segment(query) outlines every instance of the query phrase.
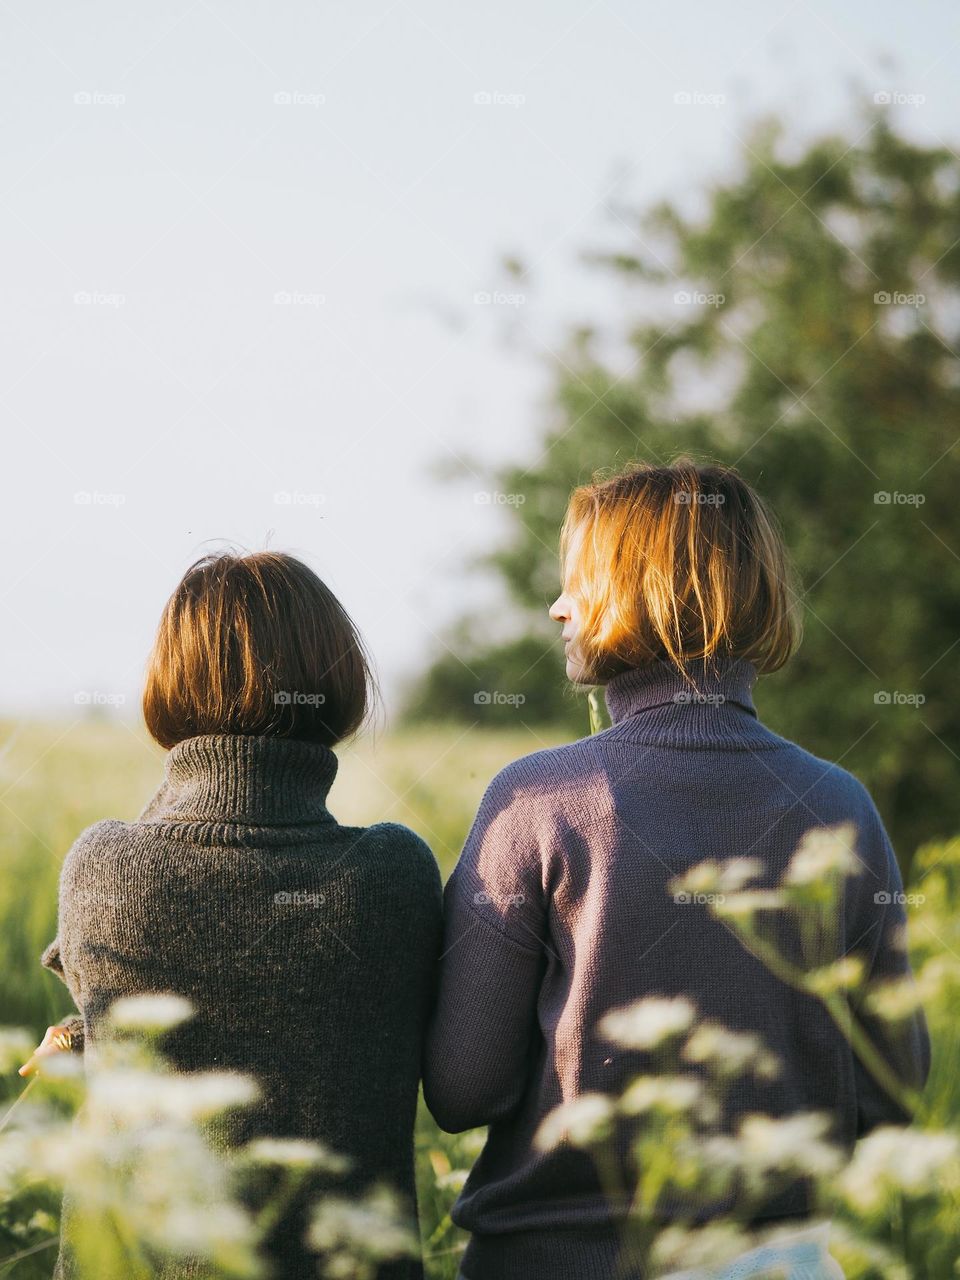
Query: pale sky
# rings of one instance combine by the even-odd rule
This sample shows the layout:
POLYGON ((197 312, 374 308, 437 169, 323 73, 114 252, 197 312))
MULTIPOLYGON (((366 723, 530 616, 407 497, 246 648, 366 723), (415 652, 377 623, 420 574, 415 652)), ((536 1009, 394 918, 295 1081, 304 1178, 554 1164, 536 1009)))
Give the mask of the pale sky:
POLYGON ((891 110, 913 137, 960 144, 960 15, 951 3, 871 1, 655 5, 613 0, 492 0, 469 8, 436 0, 255 5, 245 0, 185 0, 145 7, 123 1, 3 0, 0 10, 2 296, 4 471, 0 711, 74 716, 79 693, 135 709, 140 673, 163 602, 191 560, 222 541, 301 553, 341 596, 374 651, 392 710, 403 678, 428 661, 448 620, 492 590, 463 572, 465 560, 503 535, 503 506, 475 500, 486 479, 438 480, 437 461, 535 458, 550 363, 568 325, 623 305, 623 292, 580 267, 578 253, 595 243, 629 243, 605 204, 615 190, 642 205, 667 195, 689 200, 704 182, 731 172, 747 124, 760 112, 779 109, 799 137, 853 123, 851 87, 901 96, 891 110), (533 265, 520 286, 500 267, 505 252, 533 265))

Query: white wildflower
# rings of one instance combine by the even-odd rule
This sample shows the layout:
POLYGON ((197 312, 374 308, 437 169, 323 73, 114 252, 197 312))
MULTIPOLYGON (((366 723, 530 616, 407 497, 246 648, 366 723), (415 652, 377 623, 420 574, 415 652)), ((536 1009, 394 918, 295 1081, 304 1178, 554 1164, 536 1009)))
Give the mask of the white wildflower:
POLYGON ((824 1141, 831 1128, 831 1118, 823 1113, 809 1112, 778 1118, 757 1114, 749 1115, 741 1122, 738 1137, 749 1164, 770 1169, 787 1169, 814 1175, 824 1175, 833 1171, 839 1165, 840 1157, 837 1148, 824 1141))
POLYGON ((850 823, 845 823, 829 828, 815 828, 805 834, 792 858, 784 878, 784 884, 796 886, 818 883, 831 876, 852 874, 860 869, 860 863, 854 851, 856 836, 855 827, 850 823))
POLYGON ((746 890, 725 895, 722 900, 718 900, 713 909, 717 915, 735 917, 751 917, 758 911, 782 910, 787 904, 785 896, 778 890, 759 890, 746 890))
POLYGON ((748 858, 735 858, 719 863, 717 882, 717 888, 721 893, 741 890, 748 881, 756 879, 764 873, 764 863, 758 859, 748 858))
POLYGON ((869 1011, 885 1021, 896 1022, 904 1020, 912 1016, 924 1003, 919 983, 910 975, 902 978, 880 983, 869 994, 866 1000, 866 1006, 869 1011))
POLYGON ((81 1144, 78 1132, 68 1124, 45 1119, 42 1123, 7 1130, 0 1139, 0 1197, 5 1198, 12 1194, 13 1187, 21 1180, 40 1178, 59 1185, 64 1177, 64 1154, 69 1150, 72 1160, 81 1144))
POLYGON ((303 1139, 265 1137, 253 1140, 243 1149, 242 1154, 255 1163, 300 1168, 314 1168, 337 1174, 345 1173, 350 1165, 350 1161, 321 1142, 303 1139))
POLYGON ((838 991, 851 989, 860 985, 864 976, 864 966, 862 960, 855 956, 845 956, 832 964, 809 972, 805 975, 804 984, 812 993, 822 998, 834 994, 838 991))
POLYGON ((552 1150, 565 1140, 576 1146, 587 1146, 594 1140, 603 1137, 607 1134, 614 1109, 611 1099, 602 1093, 585 1093, 554 1108, 543 1120, 534 1137, 534 1145, 544 1151, 552 1150))
POLYGON ((455 1169, 437 1177, 435 1185, 439 1188, 452 1190, 458 1193, 461 1191, 469 1176, 469 1170, 459 1169, 455 1169))
POLYGON ((735 858, 721 863, 718 887, 721 892, 732 892, 742 889, 747 881, 756 879, 762 875, 765 869, 762 861, 758 859, 746 858, 735 858))
POLYGON ((774 1171, 787 1171, 822 1177, 836 1170, 841 1160, 838 1149, 825 1140, 830 1128, 830 1117, 823 1113, 799 1113, 780 1118, 759 1114, 748 1115, 742 1121, 736 1136, 722 1135, 708 1139, 704 1145, 708 1157, 722 1167, 738 1168, 755 1177, 762 1177, 774 1171))
POLYGON ((719 1076, 733 1078, 749 1072, 763 1079, 775 1078, 779 1074, 780 1064, 775 1055, 765 1048, 760 1037, 752 1033, 735 1032, 716 1023, 704 1022, 697 1027, 683 1048, 682 1057, 688 1062, 709 1065, 719 1076))
POLYGON ((689 1111, 701 1101, 703 1089, 702 1083, 692 1076, 639 1076, 634 1079, 622 1095, 619 1105, 621 1111, 629 1115, 636 1115, 653 1110, 659 1110, 673 1113, 689 1111))
POLYGON ((880 1209, 891 1199, 902 1193, 914 1196, 938 1192, 946 1194, 949 1188, 955 1194, 960 1185, 960 1137, 950 1132, 927 1132, 905 1127, 884 1126, 873 1131, 858 1144, 852 1159, 838 1180, 839 1189, 847 1201, 859 1211, 867 1213, 880 1209))
POLYGON ((6 1201, 12 1197, 19 1181, 24 1178, 35 1163, 35 1152, 29 1136, 21 1131, 13 1130, 0 1137, 0 1198, 6 1201))
POLYGON ((191 1018, 195 1011, 190 1001, 183 997, 172 993, 155 993, 120 998, 111 1005, 109 1017, 114 1027, 123 1030, 142 1030, 152 1032, 165 1031, 191 1018))
POLYGON ((404 1213, 396 1196, 386 1188, 378 1187, 370 1191, 361 1199, 327 1197, 315 1207, 308 1238, 312 1248, 332 1256, 331 1261, 336 1262, 338 1255, 384 1260, 416 1255, 419 1249, 418 1235, 404 1213))
POLYGON ((244 1237, 252 1244, 253 1238, 250 1221, 239 1207, 228 1203, 204 1204, 190 1204, 180 1201, 169 1205, 166 1212, 153 1218, 157 1242, 166 1248, 185 1254, 195 1253, 208 1257, 216 1255, 220 1248, 244 1237))
POLYGON ((44 1057, 42 1061, 42 1074, 48 1083, 52 1080, 68 1081, 73 1080, 82 1080, 84 1076, 84 1056, 78 1053, 63 1051, 44 1057))
POLYGON ((866 1001, 867 1009, 881 1018, 891 1022, 901 1021, 911 1016, 925 1004, 934 1002, 941 998, 949 987, 960 982, 960 971, 955 961, 942 956, 937 956, 930 959, 916 975, 908 973, 902 977, 873 985, 866 1001))
POLYGON ((120 1211, 127 1236, 167 1258, 182 1255, 207 1259, 233 1276, 254 1276, 256 1236, 253 1220, 231 1199, 228 1168, 193 1125, 167 1122, 149 1114, 142 1117, 140 1127, 115 1124, 111 1116, 86 1107, 66 1139, 51 1135, 33 1168, 66 1186, 78 1214, 87 1222, 110 1221, 120 1211))
POLYGON ((689 868, 683 875, 673 878, 667 886, 673 895, 686 894, 696 897, 722 895, 740 890, 746 882, 761 875, 765 869, 763 863, 757 859, 735 858, 721 863, 706 861, 689 868))
POLYGON ((106 1224, 119 1222, 132 1253, 146 1253, 166 1262, 189 1257, 191 1270, 202 1263, 203 1272, 249 1280, 261 1274, 256 1252, 259 1236, 254 1219, 232 1198, 233 1162, 221 1156, 195 1122, 257 1096, 253 1081, 224 1072, 184 1077, 145 1067, 143 1047, 125 1043, 140 1066, 106 1069, 91 1065, 85 1102, 73 1120, 59 1119, 56 1112, 27 1103, 16 1115, 16 1124, 0 1136, 0 1197, 41 1180, 68 1193, 79 1222, 90 1229, 91 1247, 106 1224))
POLYGON ((133 1124, 142 1123, 151 1117, 183 1122, 204 1120, 230 1109, 248 1105, 258 1098, 260 1090, 252 1078, 229 1072, 214 1072, 168 1075, 132 1070, 115 1070, 92 1073, 89 1084, 89 1103, 99 1111, 110 1115, 119 1121, 133 1124))
POLYGON ((648 997, 627 1006, 608 1012, 598 1024, 598 1030, 603 1037, 626 1048, 649 1050, 686 1031, 695 1017, 695 1006, 685 997, 668 998, 648 997))

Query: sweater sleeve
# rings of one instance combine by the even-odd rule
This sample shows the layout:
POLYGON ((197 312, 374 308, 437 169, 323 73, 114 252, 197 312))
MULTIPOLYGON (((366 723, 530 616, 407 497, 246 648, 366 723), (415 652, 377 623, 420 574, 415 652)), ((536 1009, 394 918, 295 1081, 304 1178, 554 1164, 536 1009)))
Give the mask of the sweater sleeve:
POLYGON ((444 936, 435 1009, 428 1032, 424 1060, 424 1097, 441 1128, 453 1133, 488 1124, 509 1114, 518 1106, 542 1044, 537 1015, 537 1002, 549 947, 547 932, 540 837, 543 816, 508 769, 499 774, 487 791, 458 862, 444 891, 444 936))
MULTIPOLYGON (((60 1020, 59 1024, 70 1033, 70 1048, 76 1052, 82 1052, 84 1045, 84 1021, 82 1015, 78 1013, 74 1013, 60 1020)), ((59 938, 55 938, 45 949, 41 956, 41 964, 58 975, 70 990, 70 985, 64 972, 61 958, 59 938)), ((71 993, 76 1003, 76 997, 71 988, 71 993)))
MULTIPOLYGON (((867 963, 867 978, 864 989, 867 994, 892 981, 913 981, 907 949, 906 897, 895 853, 873 801, 868 797, 869 810, 861 832, 866 845, 865 871, 859 880, 849 924, 848 951, 862 955, 867 963)), ((900 1021, 892 1022, 872 1015, 861 1000, 854 1009, 860 1025, 904 1088, 916 1092, 923 1090, 930 1068, 930 1040, 924 1015, 919 1009, 900 1021)), ((882 1124, 909 1124, 912 1114, 880 1084, 862 1062, 854 1060, 857 1095, 857 1132, 860 1137, 882 1124)))

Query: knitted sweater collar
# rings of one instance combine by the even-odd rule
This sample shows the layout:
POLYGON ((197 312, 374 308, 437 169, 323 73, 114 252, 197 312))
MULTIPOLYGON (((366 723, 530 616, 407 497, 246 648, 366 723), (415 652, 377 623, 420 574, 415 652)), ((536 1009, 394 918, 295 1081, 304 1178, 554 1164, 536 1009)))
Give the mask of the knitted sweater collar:
POLYGON ((625 671, 613 677, 605 686, 605 701, 613 723, 618 724, 651 708, 671 706, 686 718, 696 718, 699 714, 732 703, 744 709, 756 719, 757 713, 752 696, 752 688, 756 678, 756 670, 752 663, 743 659, 719 658, 705 664, 699 661, 688 664, 684 669, 689 680, 672 664, 660 661, 625 671))
POLYGON ((289 825, 333 820, 326 806, 327 795, 337 773, 338 761, 332 750, 320 744, 284 738, 231 735, 212 735, 190 738, 174 746, 167 757, 164 782, 140 818, 154 823, 167 821, 229 823, 254 826, 289 825))

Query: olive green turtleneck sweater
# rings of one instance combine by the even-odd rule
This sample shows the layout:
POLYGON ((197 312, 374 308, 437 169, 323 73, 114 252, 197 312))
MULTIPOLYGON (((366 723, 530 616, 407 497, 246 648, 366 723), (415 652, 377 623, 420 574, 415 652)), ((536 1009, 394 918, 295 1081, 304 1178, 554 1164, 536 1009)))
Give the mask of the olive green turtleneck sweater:
MULTIPOLYGON (((63 977, 77 1002, 88 1043, 97 1041, 106 1009, 117 996, 173 991, 190 999, 198 1015, 167 1038, 166 1049, 179 1069, 231 1069, 256 1077, 263 1099, 242 1121, 237 1141, 261 1135, 317 1138, 353 1160, 346 1190, 358 1190, 372 1179, 386 1179, 415 1206, 413 1135, 424 1025, 429 1012, 441 926, 440 876, 425 842, 403 826, 386 822, 367 828, 344 827, 328 812, 327 794, 337 771, 337 757, 324 746, 285 739, 223 735, 191 738, 170 751, 161 788, 135 823, 105 820, 84 831, 68 854, 61 876, 58 937, 43 960, 63 977)), ((301 1244, 303 1223, 295 1213, 276 1234, 270 1249, 282 1277, 316 1277, 316 1264, 301 1244)), ((411 1280, 422 1275, 420 1264, 409 1261, 382 1268, 383 1280, 411 1280)), ((65 1257, 59 1273, 71 1274, 65 1257)))

